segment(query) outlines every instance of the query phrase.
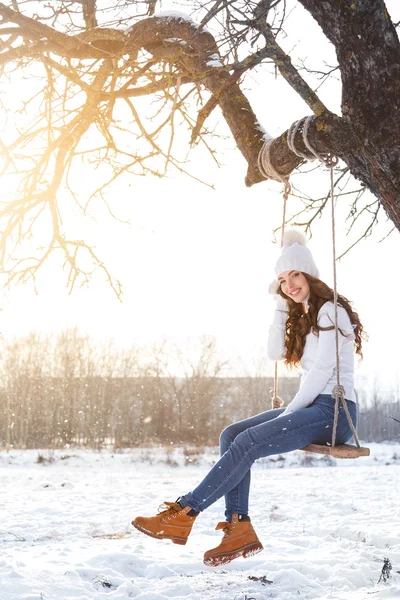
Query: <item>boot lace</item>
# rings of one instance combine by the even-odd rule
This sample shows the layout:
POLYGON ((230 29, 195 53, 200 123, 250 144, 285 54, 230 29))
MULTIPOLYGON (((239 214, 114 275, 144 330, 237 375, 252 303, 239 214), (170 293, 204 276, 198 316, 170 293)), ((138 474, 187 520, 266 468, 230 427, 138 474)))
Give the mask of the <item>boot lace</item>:
POLYGON ((180 513, 182 509, 183 508, 176 504, 178 503, 165 501, 158 507, 158 514, 163 514, 165 519, 166 518, 176 518, 176 515, 180 513))
POLYGON ((223 529, 224 535, 223 539, 225 539, 231 535, 233 529, 230 523, 223 529))
POLYGON ((216 528, 222 530, 224 534, 223 539, 225 539, 230 536, 233 530, 233 527, 231 523, 229 522, 219 522, 216 528))

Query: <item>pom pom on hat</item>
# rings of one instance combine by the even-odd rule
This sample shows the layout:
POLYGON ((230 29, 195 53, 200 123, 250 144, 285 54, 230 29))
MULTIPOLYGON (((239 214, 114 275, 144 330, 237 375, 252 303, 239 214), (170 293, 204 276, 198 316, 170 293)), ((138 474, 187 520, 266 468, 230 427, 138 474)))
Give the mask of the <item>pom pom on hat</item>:
POLYGON ((289 246, 295 243, 300 244, 298 245, 306 246, 306 239, 305 235, 301 232, 295 229, 289 229, 284 231, 283 238, 283 246, 289 246))
MULTIPOLYGON (((297 270, 317 278, 319 277, 319 272, 310 250, 306 245, 306 238, 303 233, 295 229, 289 229, 284 232, 283 239, 283 246, 279 257, 275 266, 275 272, 277 277, 282 273, 286 271, 297 270)), ((268 290, 270 294, 276 294, 279 288, 279 282, 275 279, 270 285, 268 290)))

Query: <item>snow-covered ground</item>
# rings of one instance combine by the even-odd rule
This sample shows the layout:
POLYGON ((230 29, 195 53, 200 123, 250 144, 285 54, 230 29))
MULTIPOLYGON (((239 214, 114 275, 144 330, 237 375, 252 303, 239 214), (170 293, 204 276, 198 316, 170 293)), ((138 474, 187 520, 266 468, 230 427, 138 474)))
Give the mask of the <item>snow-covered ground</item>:
POLYGON ((251 504, 252 521, 264 547, 263 552, 251 558, 237 560, 222 568, 205 567, 201 561, 204 551, 218 544, 222 533, 214 531, 216 523, 223 519, 223 502, 219 501, 198 518, 186 547, 144 536, 130 526, 131 519, 138 514, 151 515, 164 500, 172 500, 194 487, 215 459, 216 451, 201 456, 190 450, 135 449, 118 453, 71 449, 50 453, 46 451, 0 451, 0 600, 126 600, 133 598, 140 600, 263 600, 268 598, 291 599, 346 600, 391 599, 400 598, 400 445, 371 444, 372 456, 354 461, 327 461, 315 456, 311 464, 301 452, 258 462, 253 469, 251 504), (386 557, 392 565, 389 580, 378 583, 386 557), (39 455, 52 461, 36 462, 39 455))

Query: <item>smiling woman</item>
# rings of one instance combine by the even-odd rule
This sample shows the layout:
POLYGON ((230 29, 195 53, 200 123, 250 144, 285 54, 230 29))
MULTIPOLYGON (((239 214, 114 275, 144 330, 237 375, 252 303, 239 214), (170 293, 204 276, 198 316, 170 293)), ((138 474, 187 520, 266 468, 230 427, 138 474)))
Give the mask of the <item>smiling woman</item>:
MULTIPOLYGON (((275 266, 277 277, 271 284, 269 290, 277 302, 274 321, 270 329, 268 348, 269 357, 274 360, 284 359, 289 367, 301 365, 303 369, 302 387, 290 406, 302 409, 312 403, 318 393, 331 394, 337 381, 335 362, 335 326, 334 291, 319 279, 319 272, 311 253, 305 245, 305 238, 299 232, 291 230, 284 234, 282 252, 275 266), (319 380, 324 383, 320 390, 319 380), (295 266, 298 270, 286 268, 295 266), (313 396, 315 387, 317 394, 313 396)), ((340 360, 346 363, 341 371, 345 382, 345 394, 347 399, 354 400, 353 349, 361 356, 363 328, 357 313, 353 311, 349 301, 344 297, 338 294, 338 319, 340 360)))
POLYGON ((303 371, 299 391, 287 407, 270 410, 228 426, 222 433, 220 439, 221 458, 194 490, 178 498, 175 502, 167 502, 159 514, 153 517, 137 517, 132 523, 139 531, 157 539, 169 539, 174 543, 184 545, 199 514, 225 495, 226 521, 217 525, 225 534, 219 545, 204 554, 204 563, 210 566, 225 564, 241 556, 246 557, 261 551, 263 547, 252 526, 249 515, 250 469, 257 459, 303 448, 311 444, 329 445, 333 434, 339 444, 346 444, 353 435, 347 413, 355 426, 357 419, 354 386, 354 348, 361 355, 361 337, 363 328, 358 317, 344 297, 338 296, 338 318, 336 322, 333 290, 317 278, 319 271, 302 235, 288 231, 283 240, 283 249, 275 267, 278 280, 271 283, 270 290, 277 297, 277 306, 268 341, 269 359, 285 359, 286 363, 293 366, 300 363, 303 371), (339 361, 345 402, 336 409, 332 395, 337 387, 337 349, 340 357, 339 361), (339 340, 336 340, 335 322, 338 323, 339 340))

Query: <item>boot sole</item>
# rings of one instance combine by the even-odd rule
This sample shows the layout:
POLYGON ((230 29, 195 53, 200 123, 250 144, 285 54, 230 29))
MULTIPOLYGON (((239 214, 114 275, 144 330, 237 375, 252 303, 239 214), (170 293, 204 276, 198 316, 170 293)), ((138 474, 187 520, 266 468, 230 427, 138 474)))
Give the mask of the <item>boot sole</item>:
POLYGON ((181 545, 185 545, 187 541, 187 538, 182 538, 174 536, 168 536, 154 533, 146 529, 139 525, 134 521, 132 521, 132 524, 136 529, 152 538, 159 539, 164 539, 171 540, 173 543, 181 545))
POLYGON ((215 567, 226 564, 242 556, 245 558, 255 555, 263 550, 262 544, 258 541, 248 545, 244 547, 239 550, 228 552, 223 553, 209 557, 204 559, 204 564, 208 566, 215 567))

